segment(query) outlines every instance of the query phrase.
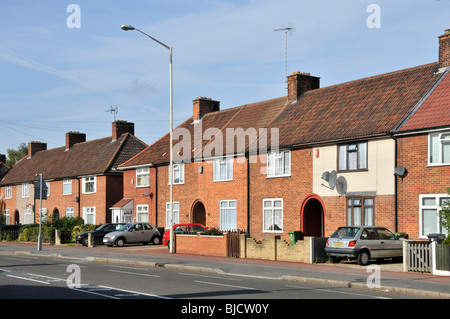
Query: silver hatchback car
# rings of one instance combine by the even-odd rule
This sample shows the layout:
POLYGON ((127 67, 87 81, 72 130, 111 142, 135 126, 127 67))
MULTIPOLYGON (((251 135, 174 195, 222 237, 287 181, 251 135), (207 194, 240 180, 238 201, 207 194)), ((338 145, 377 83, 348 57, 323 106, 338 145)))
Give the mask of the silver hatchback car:
POLYGON ((131 223, 124 226, 117 231, 111 232, 107 234, 103 237, 103 243, 110 247, 114 245, 121 247, 125 244, 140 243, 148 244, 146 243, 152 243, 155 245, 160 245, 162 236, 156 227, 149 223, 142 222, 144 223, 136 222, 138 223, 131 223))
POLYGON ((394 258, 403 256, 402 244, 403 240, 401 240, 393 233, 385 227, 369 226, 345 226, 337 229, 336 232, 329 237, 326 243, 325 251, 329 258, 330 262, 336 263, 340 261, 344 258, 351 259, 355 259, 359 265, 365 265, 369 264, 370 259, 394 258))

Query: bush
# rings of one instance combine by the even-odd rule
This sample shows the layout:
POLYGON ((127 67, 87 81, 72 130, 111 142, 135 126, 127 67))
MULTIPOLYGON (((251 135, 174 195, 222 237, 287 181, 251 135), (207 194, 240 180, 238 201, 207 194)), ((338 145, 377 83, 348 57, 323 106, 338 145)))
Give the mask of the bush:
POLYGON ((442 245, 450 245, 450 233, 442 243, 442 245))

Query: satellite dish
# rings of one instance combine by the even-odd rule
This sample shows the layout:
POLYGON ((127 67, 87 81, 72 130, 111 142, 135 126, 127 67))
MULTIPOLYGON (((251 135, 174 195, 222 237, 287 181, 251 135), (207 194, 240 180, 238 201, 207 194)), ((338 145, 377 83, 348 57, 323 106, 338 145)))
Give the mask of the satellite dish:
POLYGON ((342 196, 346 194, 347 190, 347 182, 344 176, 341 176, 337 179, 336 184, 336 189, 339 195, 342 196))
POLYGON ((403 177, 407 174, 407 171, 405 167, 403 166, 397 166, 395 169, 394 175, 398 176, 403 177))
POLYGON ((330 174, 328 180, 330 189, 334 189, 336 185, 337 177, 337 173, 334 169, 330 174))
POLYGON ((322 174, 322 179, 326 181, 330 181, 329 180, 330 173, 327 171, 322 174))

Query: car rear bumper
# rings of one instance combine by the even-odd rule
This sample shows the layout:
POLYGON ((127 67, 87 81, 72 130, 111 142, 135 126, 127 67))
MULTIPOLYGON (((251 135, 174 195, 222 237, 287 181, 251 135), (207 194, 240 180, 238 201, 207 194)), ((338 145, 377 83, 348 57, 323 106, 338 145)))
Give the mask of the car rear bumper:
POLYGON ((356 258, 358 255, 360 250, 359 249, 345 248, 339 248, 325 247, 325 253, 329 256, 341 257, 356 258))

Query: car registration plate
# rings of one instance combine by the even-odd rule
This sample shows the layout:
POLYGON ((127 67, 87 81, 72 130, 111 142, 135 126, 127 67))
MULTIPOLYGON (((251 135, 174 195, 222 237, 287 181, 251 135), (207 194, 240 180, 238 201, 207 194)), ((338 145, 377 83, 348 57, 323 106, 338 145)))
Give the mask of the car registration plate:
POLYGON ((344 243, 342 242, 333 242, 332 246, 335 247, 344 247, 344 243))

